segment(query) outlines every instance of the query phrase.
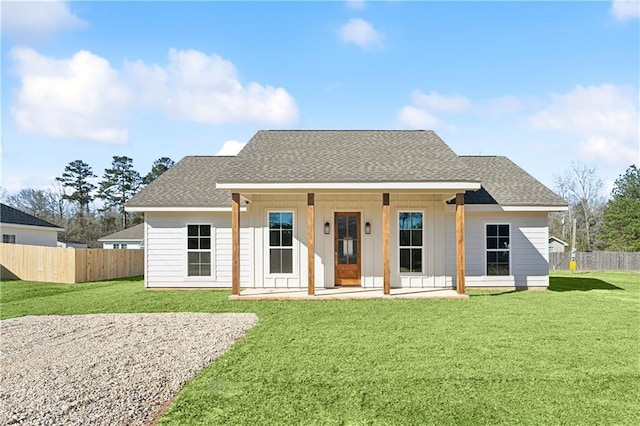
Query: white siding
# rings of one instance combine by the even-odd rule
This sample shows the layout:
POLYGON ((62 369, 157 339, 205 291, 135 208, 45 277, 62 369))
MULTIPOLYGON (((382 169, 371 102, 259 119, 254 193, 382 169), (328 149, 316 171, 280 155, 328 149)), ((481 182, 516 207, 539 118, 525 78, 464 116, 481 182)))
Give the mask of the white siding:
MULTIPOLYGON (((467 212, 465 216, 466 287, 548 287, 548 232, 547 213, 543 212, 467 212), (485 224, 511 224, 511 275, 504 277, 486 276, 485 224)), ((445 232, 447 245, 446 252, 446 275, 452 277, 452 282, 455 283, 456 262, 455 251, 455 214, 449 213, 446 218, 445 232)))
MULTIPOLYGON (((147 287, 204 287, 231 288, 231 222, 230 213, 145 213, 145 222, 146 247, 145 254, 145 282, 147 287), (187 239, 186 228, 187 224, 212 224, 212 277, 187 277, 187 239)), ((250 228, 244 227, 241 231, 241 260, 241 285, 245 287, 253 286, 252 280, 253 250, 252 233, 250 228)), ((244 218, 245 213, 241 213, 241 223, 244 218)))
POLYGON ((124 241, 115 241, 103 242, 103 248, 106 249, 114 249, 114 244, 123 245, 121 244, 126 244, 126 249, 140 249, 145 247, 141 247, 141 242, 139 241, 122 240, 124 241))
POLYGON ((20 225, 2 224, 0 227, 0 234, 15 235, 15 244, 57 247, 57 240, 58 232, 54 229, 44 227, 20 225))

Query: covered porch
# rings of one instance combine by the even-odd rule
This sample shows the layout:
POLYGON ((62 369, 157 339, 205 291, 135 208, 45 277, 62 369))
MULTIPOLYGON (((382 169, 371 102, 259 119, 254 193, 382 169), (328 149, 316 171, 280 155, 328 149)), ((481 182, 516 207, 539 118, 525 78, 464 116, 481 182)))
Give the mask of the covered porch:
POLYGON ((459 293, 455 290, 451 289, 429 288, 391 288, 388 294, 381 289, 377 289, 357 287, 337 287, 335 288, 316 288, 313 294, 309 294, 307 289, 286 289, 264 288, 251 288, 242 290, 239 295, 233 294, 229 296, 229 300, 352 300, 377 299, 469 299, 468 295, 459 293))

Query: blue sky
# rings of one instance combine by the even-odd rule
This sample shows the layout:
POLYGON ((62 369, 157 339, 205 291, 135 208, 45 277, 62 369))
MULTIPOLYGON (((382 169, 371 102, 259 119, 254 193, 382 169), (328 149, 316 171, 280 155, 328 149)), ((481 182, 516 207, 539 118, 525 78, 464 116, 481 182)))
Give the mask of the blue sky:
POLYGON ((609 186, 631 164, 640 164, 639 117, 640 39, 638 1, 577 2, 133 2, 2 2, 2 187, 10 192, 29 187, 49 187, 69 162, 81 158, 101 177, 114 154, 131 156, 139 173, 146 174, 156 158, 233 153, 259 129, 433 129, 459 154, 506 155, 551 188, 554 174, 563 173, 574 159, 595 167, 609 186))

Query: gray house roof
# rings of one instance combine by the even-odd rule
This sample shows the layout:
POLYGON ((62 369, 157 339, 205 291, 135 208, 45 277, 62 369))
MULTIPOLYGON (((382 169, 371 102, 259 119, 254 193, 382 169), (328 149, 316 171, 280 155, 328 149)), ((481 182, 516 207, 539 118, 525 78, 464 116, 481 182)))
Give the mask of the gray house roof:
POLYGON ((465 202, 472 204, 495 204, 515 206, 566 206, 567 202, 560 197, 506 157, 502 156, 461 156, 460 159, 473 171, 474 175, 481 183, 481 189, 474 192, 468 191, 465 196, 465 202))
POLYGON ((184 208, 231 207, 231 195, 229 191, 216 188, 216 183, 269 183, 398 182, 481 182, 481 190, 465 192, 465 201, 470 204, 496 204, 516 206, 567 206, 566 202, 522 169, 505 157, 495 156, 458 156, 432 131, 259 131, 236 157, 196 156, 186 157, 127 202, 127 207, 151 208, 174 207, 184 208))
POLYGON ((0 203, 0 223, 20 225, 34 226, 48 228, 54 228, 62 231, 63 229, 54 224, 51 223, 29 214, 16 209, 7 205, 0 203))
POLYGON ((144 238, 144 224, 139 224, 98 239, 98 241, 142 241, 144 238))
POLYGON ((189 156, 184 158, 164 173, 160 177, 143 189, 126 203, 126 207, 231 207, 231 193, 225 190, 215 189, 215 183, 221 172, 236 157, 210 156, 189 156))
POLYGON ((217 183, 270 183, 399 182, 478 182, 472 172, 446 144, 432 131, 336 130, 311 130, 291 131, 258 131, 220 178, 217 183))

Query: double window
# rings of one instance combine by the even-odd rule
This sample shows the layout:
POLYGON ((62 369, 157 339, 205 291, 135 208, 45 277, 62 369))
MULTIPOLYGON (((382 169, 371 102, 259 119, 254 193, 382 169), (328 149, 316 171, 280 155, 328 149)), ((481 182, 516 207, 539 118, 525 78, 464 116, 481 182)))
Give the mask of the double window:
POLYGON ((14 234, 3 234, 3 238, 2 242, 4 243, 15 244, 16 242, 16 235, 14 234))
POLYGON ((187 258, 188 263, 187 276, 211 276, 211 225, 189 224, 187 227, 187 258))
POLYGON ((399 266, 400 272, 423 272, 423 267, 422 263, 423 257, 423 212, 399 212, 399 266))
POLYGON ((269 268, 270 274, 282 274, 293 273, 293 212, 269 212, 268 216, 269 224, 269 268))
POLYGON ((486 274, 493 276, 506 276, 510 275, 510 224, 486 224, 486 274))

